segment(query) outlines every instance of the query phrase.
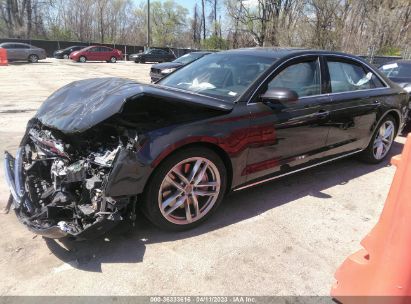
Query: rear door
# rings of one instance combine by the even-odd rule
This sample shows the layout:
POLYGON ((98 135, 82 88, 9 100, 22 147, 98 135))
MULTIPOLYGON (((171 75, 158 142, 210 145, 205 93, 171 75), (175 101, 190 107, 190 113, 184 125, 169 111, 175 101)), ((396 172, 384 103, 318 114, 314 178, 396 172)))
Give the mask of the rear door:
MULTIPOLYGON (((251 113, 250 126, 250 148, 246 171, 248 181, 256 179, 271 174, 280 174, 292 171, 309 162, 315 162, 323 156, 324 149, 329 131, 328 120, 330 101, 328 94, 322 94, 325 90, 321 77, 322 63, 318 56, 304 56, 292 60, 275 72, 267 82, 257 94, 259 95, 271 88, 285 88, 290 89, 298 93, 299 97, 298 101, 271 104, 261 102, 258 98, 248 105, 251 113)), ((245 72, 251 70, 245 67, 245 72)))
POLYGON ((385 85, 373 72, 360 62, 355 61, 347 58, 334 55, 326 57, 328 74, 330 85, 330 97, 332 101, 332 106, 330 114, 330 132, 327 142, 327 146, 331 149, 326 153, 329 155, 337 155, 361 150, 367 146, 373 129, 378 119, 379 111, 381 107, 385 85))
POLYGON ((112 55, 112 49, 107 47, 100 47, 100 56, 101 60, 105 61, 110 60, 110 59, 112 55))

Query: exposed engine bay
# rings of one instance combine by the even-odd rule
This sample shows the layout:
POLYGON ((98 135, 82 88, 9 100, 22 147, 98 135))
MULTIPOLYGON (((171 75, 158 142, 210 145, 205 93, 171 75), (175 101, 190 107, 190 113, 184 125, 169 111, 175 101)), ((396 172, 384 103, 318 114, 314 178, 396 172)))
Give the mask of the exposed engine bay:
POLYGON ((14 202, 16 212, 20 220, 36 233, 45 232, 48 237, 61 237, 65 234, 81 238, 83 233, 91 228, 95 235, 97 231, 103 233, 118 222, 133 214, 129 207, 136 203, 134 197, 113 198, 106 196, 104 189, 116 158, 120 150, 128 149, 134 150, 134 142, 133 137, 116 134, 121 128, 111 128, 105 125, 92 129, 81 136, 69 136, 43 126, 34 120, 23 139, 15 160, 11 156, 6 154, 6 160, 7 164, 13 172, 15 185, 14 202))

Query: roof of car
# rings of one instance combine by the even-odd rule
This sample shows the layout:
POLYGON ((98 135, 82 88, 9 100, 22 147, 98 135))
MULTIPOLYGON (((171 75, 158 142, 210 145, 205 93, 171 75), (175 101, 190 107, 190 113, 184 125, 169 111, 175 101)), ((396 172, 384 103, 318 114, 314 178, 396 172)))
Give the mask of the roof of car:
POLYGON ((204 54, 210 54, 214 52, 208 51, 194 51, 186 54, 190 54, 192 53, 197 54, 201 54, 199 55, 204 54))
POLYGON ((8 41, 10 42, 5 42, 1 43, 1 45, 10 44, 15 44, 29 46, 31 47, 32 45, 26 43, 14 42, 8 41))
POLYGON ((319 54, 317 55, 326 54, 341 55, 348 56, 356 58, 360 58, 350 54, 340 52, 332 51, 311 49, 301 48, 294 48, 288 47, 290 48, 272 47, 254 47, 252 48, 245 48, 228 50, 223 52, 224 53, 236 54, 255 55, 276 59, 283 58, 283 57, 295 54, 319 54))

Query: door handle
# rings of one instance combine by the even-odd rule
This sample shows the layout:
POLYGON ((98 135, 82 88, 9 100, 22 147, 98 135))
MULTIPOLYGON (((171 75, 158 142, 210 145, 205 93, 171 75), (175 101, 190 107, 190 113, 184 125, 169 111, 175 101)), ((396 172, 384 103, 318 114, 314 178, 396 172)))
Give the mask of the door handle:
POLYGON ((381 102, 377 100, 375 100, 374 103, 375 106, 380 106, 381 104, 381 102))
POLYGON ((314 115, 318 118, 324 118, 328 116, 330 112, 325 110, 321 110, 319 111, 314 115))

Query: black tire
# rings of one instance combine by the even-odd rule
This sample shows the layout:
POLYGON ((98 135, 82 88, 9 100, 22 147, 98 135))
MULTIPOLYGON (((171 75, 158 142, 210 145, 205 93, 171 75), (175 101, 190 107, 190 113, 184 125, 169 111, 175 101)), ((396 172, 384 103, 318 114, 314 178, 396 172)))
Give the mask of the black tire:
POLYGON ((79 62, 84 63, 87 61, 86 57, 84 56, 80 56, 79 58, 79 62))
MULTIPOLYGON (((171 155, 159 165, 153 173, 146 187, 142 197, 143 201, 142 206, 142 211, 151 222, 158 227, 164 230, 171 231, 181 231, 190 229, 196 227, 211 216, 219 206, 224 196, 227 185, 227 175, 225 165, 221 159, 213 150, 203 147, 192 147, 177 152, 171 155), (162 184, 170 170, 175 166, 181 162, 191 159, 196 157, 205 159, 213 164, 218 171, 220 179, 220 187, 217 198, 212 206, 208 211, 203 213, 198 219, 190 223, 182 224, 173 223, 166 218, 160 209, 159 195, 162 184)), ((193 210, 194 206, 190 205, 189 210, 193 210)), ((195 218, 195 210, 193 214, 195 218)))
POLYGON ((28 62, 33 63, 37 63, 39 59, 40 58, 36 55, 34 54, 30 54, 32 55, 29 55, 28 60, 28 62))
POLYGON ((116 63, 117 60, 116 57, 113 56, 111 57, 109 62, 114 63, 116 63))
POLYGON ((389 114, 380 122, 376 129, 368 146, 360 155, 361 160, 367 163, 376 164, 381 162, 385 160, 389 153, 392 147, 392 144, 394 141, 398 131, 398 127, 397 123, 395 119, 392 115, 389 114), (374 149, 374 146, 376 142, 379 135, 380 129, 384 124, 388 123, 393 125, 394 129, 393 137, 391 143, 390 143, 388 148, 384 154, 381 158, 376 157, 374 149))

